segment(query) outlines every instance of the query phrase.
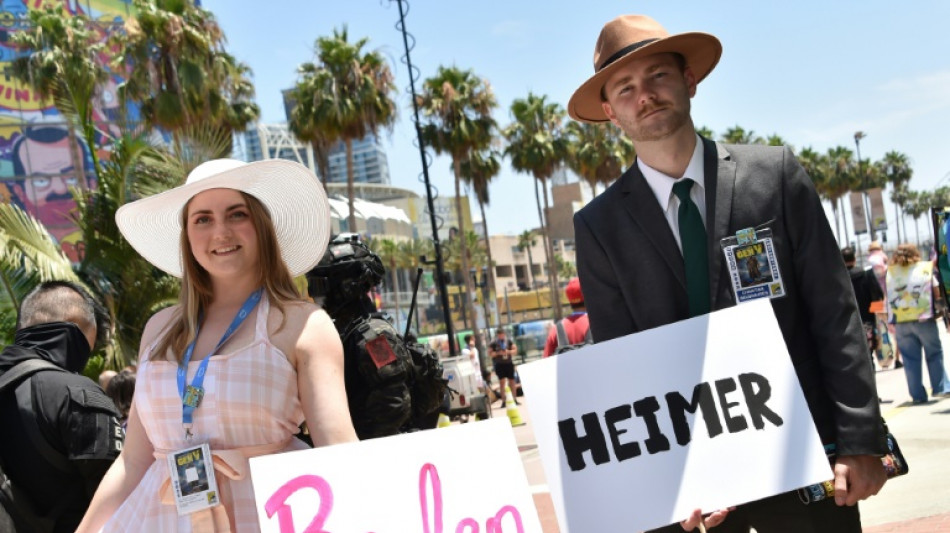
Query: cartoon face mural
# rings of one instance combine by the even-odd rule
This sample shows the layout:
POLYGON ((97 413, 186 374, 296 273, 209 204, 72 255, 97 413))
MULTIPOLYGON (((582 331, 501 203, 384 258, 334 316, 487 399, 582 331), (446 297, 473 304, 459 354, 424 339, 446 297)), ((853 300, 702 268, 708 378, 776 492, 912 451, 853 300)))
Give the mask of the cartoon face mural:
MULTIPOLYGON (((69 15, 83 15, 97 23, 93 26, 102 41, 121 26, 132 11, 132 0, 0 0, 0 199, 20 207, 43 223, 71 260, 79 261, 82 256, 81 236, 72 218, 76 205, 69 188, 81 185, 79 176, 86 175, 85 187, 94 190, 97 185, 89 147, 78 134, 74 136, 79 146, 78 151, 72 148, 65 121, 50 101, 42 99, 33 91, 13 78, 9 73, 10 63, 21 53, 10 44, 11 35, 28 27, 30 11, 52 6, 62 6, 69 15)), ((96 127, 95 148, 100 158, 108 158, 108 145, 121 133, 115 123, 120 114, 116 90, 122 79, 112 76, 98 91, 93 107, 93 119, 96 127)), ((139 117, 136 109, 128 108, 125 116, 134 123, 139 117)), ((108 58, 103 58, 103 64, 108 64, 108 58)))

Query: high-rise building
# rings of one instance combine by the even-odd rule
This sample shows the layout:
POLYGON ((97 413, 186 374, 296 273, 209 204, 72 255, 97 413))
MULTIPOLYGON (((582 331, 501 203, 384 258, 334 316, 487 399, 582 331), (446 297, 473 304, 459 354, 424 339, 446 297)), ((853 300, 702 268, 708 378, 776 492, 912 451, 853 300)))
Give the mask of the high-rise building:
MULTIPOLYGON (((363 138, 352 142, 354 182, 361 183, 390 184, 390 176, 387 157, 377 136, 371 133, 363 138)), ((346 150, 344 142, 338 142, 331 149, 329 155, 329 183, 346 183, 347 179, 346 156, 346 150)))
POLYGON ((235 155, 249 162, 267 159, 284 159, 301 163, 315 173, 317 173, 315 166, 312 147, 307 143, 303 143, 296 139, 289 130, 287 124, 255 124, 241 135, 235 135, 235 155))

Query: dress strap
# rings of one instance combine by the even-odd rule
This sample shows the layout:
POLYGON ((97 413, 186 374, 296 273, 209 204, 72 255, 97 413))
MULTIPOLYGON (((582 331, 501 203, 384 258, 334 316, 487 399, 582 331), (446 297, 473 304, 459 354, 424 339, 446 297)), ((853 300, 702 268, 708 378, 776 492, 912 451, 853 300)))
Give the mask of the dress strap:
POLYGON ((262 297, 258 305, 255 327, 255 340, 266 339, 268 338, 268 334, 267 325, 270 307, 268 295, 265 289, 262 294, 262 297))

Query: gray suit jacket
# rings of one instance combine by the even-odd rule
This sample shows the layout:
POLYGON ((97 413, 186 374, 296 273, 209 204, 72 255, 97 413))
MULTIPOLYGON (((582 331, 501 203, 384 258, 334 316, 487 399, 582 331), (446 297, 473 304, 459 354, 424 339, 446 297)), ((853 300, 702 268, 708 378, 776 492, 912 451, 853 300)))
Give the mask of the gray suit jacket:
MULTIPOLYGON (((884 454, 886 450, 874 374, 848 273, 813 185, 789 148, 748 145, 725 146, 703 138, 710 286, 713 311, 736 305, 719 240, 745 228, 771 229, 774 247, 787 296, 770 300, 822 442, 837 444, 839 455, 884 454)), ((578 272, 584 293, 594 339, 599 342, 689 318, 684 265, 681 254, 659 204, 635 163, 624 175, 574 216, 578 272)))

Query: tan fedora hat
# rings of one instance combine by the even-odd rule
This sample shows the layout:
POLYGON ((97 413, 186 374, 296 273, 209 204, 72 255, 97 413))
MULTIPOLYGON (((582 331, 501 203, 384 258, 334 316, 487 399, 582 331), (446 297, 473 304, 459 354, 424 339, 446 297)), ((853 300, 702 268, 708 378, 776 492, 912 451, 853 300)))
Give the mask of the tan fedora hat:
POLYGON ((671 35, 652 18, 642 15, 623 15, 612 20, 603 27, 596 43, 593 60, 595 74, 579 87, 568 102, 568 113, 576 120, 593 123, 609 121, 602 108, 601 92, 608 78, 626 62, 652 54, 673 52, 681 54, 695 76, 697 83, 706 77, 718 63, 722 50, 721 42, 712 34, 693 32, 671 35))

